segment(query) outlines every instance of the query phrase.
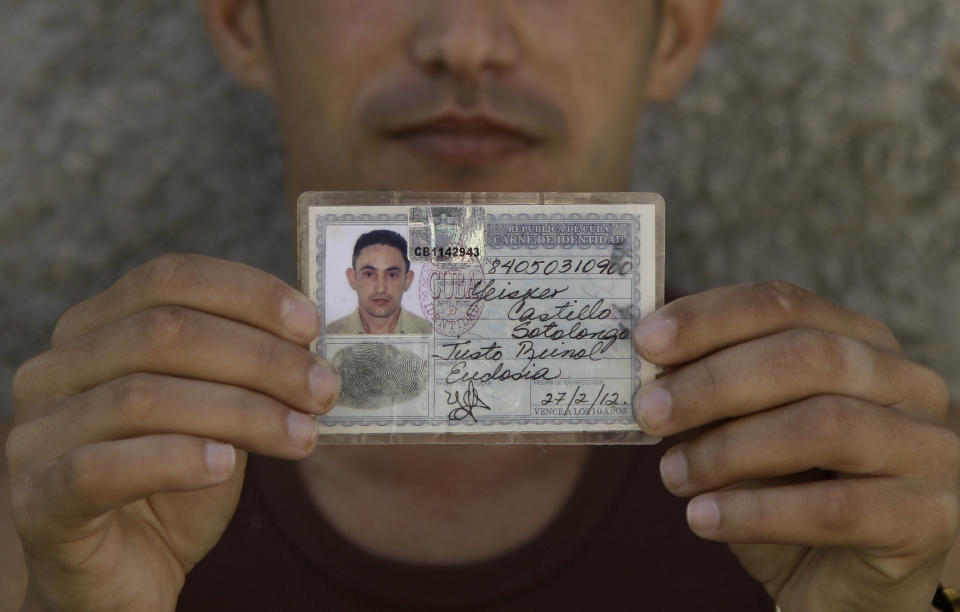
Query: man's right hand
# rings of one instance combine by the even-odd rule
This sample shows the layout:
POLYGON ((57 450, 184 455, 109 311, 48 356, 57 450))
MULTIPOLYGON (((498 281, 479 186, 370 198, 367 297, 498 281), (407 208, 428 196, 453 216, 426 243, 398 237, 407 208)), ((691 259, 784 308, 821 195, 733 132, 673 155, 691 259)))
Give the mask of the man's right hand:
POLYGON ((7 441, 14 521, 23 544, 30 581, 23 610, 172 610, 187 573, 217 542, 235 510, 242 483, 247 451, 291 459, 307 457, 317 442, 317 428, 312 416, 330 410, 339 394, 339 379, 326 363, 304 347, 320 331, 319 313, 302 294, 270 275, 244 265, 194 255, 166 255, 133 270, 105 292, 70 309, 56 326, 50 350, 23 365, 14 378, 15 425, 7 441))

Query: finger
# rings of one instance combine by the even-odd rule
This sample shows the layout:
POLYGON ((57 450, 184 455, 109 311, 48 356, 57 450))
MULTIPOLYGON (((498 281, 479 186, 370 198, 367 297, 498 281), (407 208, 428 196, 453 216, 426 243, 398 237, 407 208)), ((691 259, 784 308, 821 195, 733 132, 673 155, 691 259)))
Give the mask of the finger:
POLYGON ((935 372, 896 353, 876 348, 842 335, 810 329, 798 329, 779 333, 728 348, 693 362, 640 389, 635 406, 637 418, 646 431, 654 435, 665 436, 722 419, 744 415, 818 395, 828 394, 849 396, 885 406, 892 406, 933 421, 943 422, 949 397, 946 385, 935 372))
POLYGON ((834 305, 814 294, 784 282, 768 282, 719 288, 681 298, 664 306, 642 320, 634 331, 634 344, 640 355, 651 362, 663 365, 683 363, 733 345, 794 328, 810 328, 846 335, 878 348, 899 352, 899 343, 888 328, 874 319, 834 305))
POLYGON ((851 474, 878 476, 894 476, 933 470, 949 448, 950 434, 944 429, 916 421, 891 410, 859 400, 840 396, 820 396, 729 422, 706 431, 694 440, 673 447, 662 458, 660 466, 662 479, 669 490, 678 495, 688 496, 729 486, 742 481, 777 478, 816 469, 851 474))
POLYGON ((218 440, 255 453, 293 459, 304 458, 315 447, 319 427, 313 417, 289 407, 266 395, 235 386, 149 374, 133 374, 104 384, 70 399, 67 405, 42 418, 30 421, 16 428, 8 443, 11 470, 15 472, 28 465, 38 465, 54 460, 74 448, 100 442, 167 433, 178 433, 218 440))
POLYGON ((15 401, 24 404, 46 395, 75 395, 107 381, 137 372, 149 372, 242 386, 258 391, 305 412, 318 413, 328 410, 339 395, 339 378, 323 360, 302 347, 257 328, 186 308, 167 306, 136 314, 111 326, 80 337, 39 356, 23 366, 14 381, 15 401))
POLYGON ((50 520, 61 526, 77 526, 108 511, 156 493, 204 489, 225 482, 231 475, 236 463, 236 452, 232 446, 214 441, 174 434, 103 442, 75 449, 47 466, 28 480, 26 495, 20 495, 18 524, 36 537, 42 537, 42 532, 49 529, 50 520))
POLYGON ((754 543, 796 545, 819 547, 847 547, 893 555, 949 548, 960 514, 960 507, 952 490, 935 491, 919 481, 899 478, 845 478, 771 488, 742 488, 706 493, 692 499, 687 508, 687 522, 696 534, 707 539, 732 543, 754 543))
POLYGON ((260 328, 301 344, 307 343, 319 333, 321 324, 318 310, 307 297, 275 277, 249 266, 199 255, 181 255, 169 254, 158 257, 128 273, 106 291, 73 307, 62 317, 53 334, 53 345, 58 346, 139 312, 163 305, 177 305, 214 314, 260 328))

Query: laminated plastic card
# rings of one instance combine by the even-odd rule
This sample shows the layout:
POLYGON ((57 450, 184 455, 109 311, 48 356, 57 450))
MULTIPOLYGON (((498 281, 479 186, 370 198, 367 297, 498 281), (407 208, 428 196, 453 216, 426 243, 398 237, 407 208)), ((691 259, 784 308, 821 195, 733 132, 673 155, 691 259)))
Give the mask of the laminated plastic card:
POLYGON ((633 418, 632 402, 638 388, 656 377, 656 368, 638 357, 631 340, 634 324, 663 303, 664 203, 659 195, 647 193, 495 193, 309 192, 300 196, 298 216, 300 286, 324 313, 324 329, 311 347, 338 371, 343 382, 338 404, 319 418, 322 443, 650 443, 658 440, 645 434, 633 418))

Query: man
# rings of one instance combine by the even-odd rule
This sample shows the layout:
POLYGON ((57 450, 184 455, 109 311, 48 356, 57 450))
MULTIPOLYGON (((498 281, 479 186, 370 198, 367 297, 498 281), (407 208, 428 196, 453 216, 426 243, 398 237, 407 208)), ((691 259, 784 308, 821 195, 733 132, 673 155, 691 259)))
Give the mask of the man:
MULTIPOLYGON (((304 348, 322 325, 314 308, 293 289, 255 269, 206 258, 164 255, 122 278, 111 289, 69 310, 57 325, 50 350, 21 367, 14 383, 16 422, 7 442, 14 513, 29 581, 24 610, 173 609, 250 609, 427 607, 771 610, 774 598, 784 610, 927 610, 957 528, 960 443, 943 425, 949 399, 941 377, 904 357, 887 327, 789 285, 774 283, 722 288, 676 300, 641 322, 633 332, 637 351, 670 372, 640 392, 634 411, 651 434, 677 437, 661 448, 318 446, 311 415, 329 410, 340 384, 335 374, 304 348), (244 485, 247 453, 302 460, 294 466, 251 456, 251 474, 244 485), (706 541, 728 543, 744 574, 725 550, 706 541), (657 480, 688 505, 674 505, 657 480)), ((671 98, 694 67, 721 5, 718 0, 554 0, 350 0, 201 0, 213 39, 226 64, 240 80, 273 96, 286 142, 290 194, 312 189, 523 190, 589 191, 626 189, 634 129, 644 103, 671 98)))
POLYGON ((359 236, 355 244, 352 257, 352 267, 346 270, 346 277, 351 288, 357 292, 358 306, 351 314, 330 323, 326 327, 327 334, 432 334, 432 326, 428 321, 403 309, 401 302, 403 294, 408 290, 414 279, 414 272, 410 270, 410 262, 407 255, 407 242, 402 236, 392 230, 375 230, 359 236))

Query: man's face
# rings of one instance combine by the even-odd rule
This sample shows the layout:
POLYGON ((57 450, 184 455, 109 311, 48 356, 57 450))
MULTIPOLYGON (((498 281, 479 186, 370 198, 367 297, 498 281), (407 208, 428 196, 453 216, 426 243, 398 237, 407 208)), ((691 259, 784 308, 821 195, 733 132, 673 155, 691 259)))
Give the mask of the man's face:
POLYGON ((413 279, 413 271, 407 271, 402 254, 396 247, 380 244, 363 247, 357 258, 356 267, 347 271, 348 282, 357 293, 359 307, 369 316, 380 318, 390 318, 399 311, 403 294, 409 287, 413 279))
POLYGON ((277 104, 287 147, 292 193, 313 189, 513 190, 608 190, 628 187, 629 165, 656 30, 653 0, 275 0, 268 3, 269 56, 272 94, 277 104))

